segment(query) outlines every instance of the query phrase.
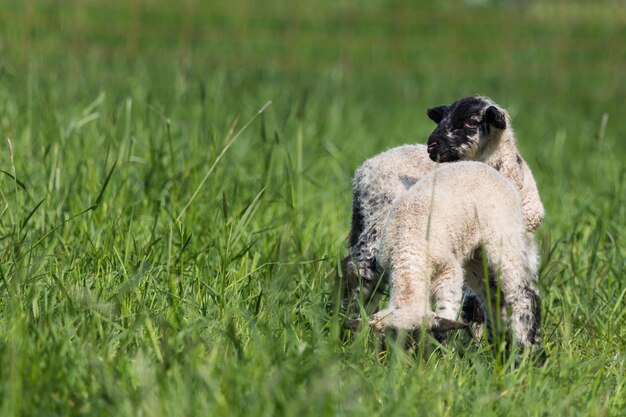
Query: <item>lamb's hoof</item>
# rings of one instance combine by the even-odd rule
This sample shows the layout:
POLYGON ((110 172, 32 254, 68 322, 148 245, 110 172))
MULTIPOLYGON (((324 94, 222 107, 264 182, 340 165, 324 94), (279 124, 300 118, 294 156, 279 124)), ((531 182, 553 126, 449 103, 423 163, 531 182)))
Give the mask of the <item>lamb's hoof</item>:
POLYGON ((344 329, 349 330, 356 331, 360 328, 361 320, 359 319, 350 319, 352 320, 347 320, 344 324, 344 329))
POLYGON ((430 330, 437 332, 445 332, 447 331, 461 329, 469 327, 469 324, 464 322, 442 318, 444 317, 433 316, 430 321, 430 330))
POLYGON ((547 352, 544 347, 541 345, 535 348, 532 353, 532 356, 534 364, 538 367, 543 367, 547 361, 549 357, 547 352))
POLYGON ((484 335, 487 333, 485 329, 485 324, 483 323, 471 322, 469 328, 470 335, 474 340, 478 341, 482 340, 484 335))
POLYGON ((548 359, 548 354, 543 345, 541 344, 535 344, 535 345, 523 347, 518 353, 518 355, 515 361, 516 366, 520 366, 524 360, 524 356, 528 355, 526 359, 530 363, 537 367, 543 367, 548 359))
POLYGON ((368 321, 369 326, 376 332, 382 332, 388 325, 388 318, 392 315, 393 311, 386 309, 378 312, 370 317, 368 321))

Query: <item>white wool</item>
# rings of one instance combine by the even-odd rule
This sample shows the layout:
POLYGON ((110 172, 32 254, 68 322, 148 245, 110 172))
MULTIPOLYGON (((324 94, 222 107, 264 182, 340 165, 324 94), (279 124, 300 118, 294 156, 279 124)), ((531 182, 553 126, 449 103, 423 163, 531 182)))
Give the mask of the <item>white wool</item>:
POLYGON ((489 165, 476 162, 460 162, 444 165, 426 176, 396 199, 384 227, 378 261, 390 276, 391 289, 389 306, 371 317, 369 322, 377 331, 388 327, 398 330, 414 330, 424 324, 430 328, 436 328, 439 319, 456 320, 461 306, 462 290, 464 283, 477 293, 484 293, 484 281, 464 277, 463 270, 484 246, 490 270, 497 271, 505 304, 512 310, 511 325, 515 341, 523 346, 533 346, 539 343, 539 298, 536 286, 537 255, 534 243, 527 233, 519 190, 511 182, 489 165), (431 296, 435 305, 435 313, 431 311, 431 296))

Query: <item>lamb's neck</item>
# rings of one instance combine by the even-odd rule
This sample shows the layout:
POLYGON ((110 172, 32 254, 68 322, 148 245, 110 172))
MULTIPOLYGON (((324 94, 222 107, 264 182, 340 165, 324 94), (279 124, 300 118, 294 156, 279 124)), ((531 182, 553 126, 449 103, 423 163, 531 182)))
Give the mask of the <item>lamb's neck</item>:
POLYGON ((485 150, 482 161, 497 169, 502 175, 512 181, 516 186, 520 192, 522 200, 522 208, 528 233, 530 237, 534 236, 534 232, 542 221, 544 216, 544 211, 535 181, 526 163, 519 153, 512 130, 506 129, 502 134, 500 138, 491 142, 493 146, 485 150))
POLYGON ((494 167, 504 175, 515 182, 517 186, 521 189, 523 180, 523 174, 521 174, 522 166, 524 162, 520 155, 516 145, 515 138, 512 129, 506 129, 497 140, 493 140, 487 145, 483 151, 481 160, 489 165, 494 167))

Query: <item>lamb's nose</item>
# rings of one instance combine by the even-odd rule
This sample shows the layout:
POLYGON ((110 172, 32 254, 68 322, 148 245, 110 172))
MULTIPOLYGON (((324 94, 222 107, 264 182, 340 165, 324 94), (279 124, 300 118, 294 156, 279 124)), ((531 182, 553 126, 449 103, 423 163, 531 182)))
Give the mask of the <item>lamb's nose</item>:
POLYGON ((427 150, 430 151, 434 150, 434 149, 437 144, 437 142, 433 142, 429 144, 428 143, 427 150))

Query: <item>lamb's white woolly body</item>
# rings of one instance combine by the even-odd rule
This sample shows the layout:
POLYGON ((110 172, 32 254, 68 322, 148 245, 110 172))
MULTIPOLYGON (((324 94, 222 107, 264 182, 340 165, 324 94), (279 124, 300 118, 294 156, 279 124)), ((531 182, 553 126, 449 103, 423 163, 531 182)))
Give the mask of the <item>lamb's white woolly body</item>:
POLYGON ((382 229, 390 208, 395 199, 437 166, 428 156, 425 145, 404 145, 384 152, 366 161, 356 172, 353 182, 353 202, 352 225, 348 246, 348 255, 345 259, 343 268, 346 281, 345 296, 350 297, 356 303, 359 289, 363 291, 363 297, 367 300, 379 277, 376 265, 376 257, 382 229))
MULTIPOLYGON (((344 285, 343 310, 355 314, 360 297, 367 304, 380 277, 376 264, 376 252, 380 242, 380 233, 390 208, 397 197, 438 166, 431 158, 425 145, 404 145, 384 152, 366 161, 356 172, 353 182, 353 203, 352 224, 348 246, 348 253, 343 264, 344 285)), ((532 173, 518 151, 508 115, 490 100, 483 97, 471 97, 446 106, 429 109, 429 116, 439 124, 429 140, 429 148, 432 153, 444 145, 455 148, 457 159, 481 161, 497 169, 517 186, 521 194, 526 230, 531 237, 543 219, 544 209, 532 173), (453 129, 448 122, 460 106, 456 103, 468 103, 475 108, 474 114, 484 118, 486 109, 493 107, 498 109, 507 123, 504 129, 498 129, 485 122, 485 128, 467 134, 462 143, 444 144, 438 133, 448 135, 453 129)), ((476 279, 482 279, 482 262, 478 259, 466 266, 466 274, 471 275, 476 279)), ((484 294, 477 294, 484 301, 484 294)), ((490 192, 485 197, 490 199, 490 192)))
POLYGON ((490 270, 498 275, 504 300, 511 313, 511 325, 515 341, 523 346, 532 346, 539 343, 539 324, 540 306, 536 283, 537 255, 532 237, 528 235, 518 190, 512 183, 490 166, 477 162, 460 162, 445 165, 429 174, 396 199, 382 233, 378 262, 390 275, 391 289, 389 307, 371 316, 370 323, 377 331, 388 327, 399 330, 414 330, 424 324, 432 328, 438 317, 453 320, 457 318, 461 304, 462 290, 464 283, 477 293, 485 293, 483 280, 463 276, 463 270, 484 247, 490 270), (431 312, 431 296, 435 304, 435 314, 431 312))

